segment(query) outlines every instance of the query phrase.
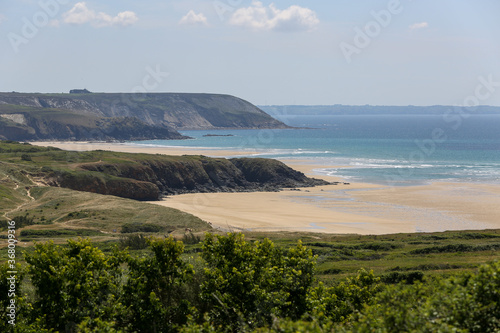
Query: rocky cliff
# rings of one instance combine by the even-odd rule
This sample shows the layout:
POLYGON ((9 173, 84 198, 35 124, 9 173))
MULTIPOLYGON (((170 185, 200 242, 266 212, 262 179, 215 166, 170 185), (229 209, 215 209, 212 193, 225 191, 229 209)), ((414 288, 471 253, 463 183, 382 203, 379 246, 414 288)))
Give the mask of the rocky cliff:
POLYGON ((187 138, 168 126, 156 126, 148 124, 134 117, 102 117, 89 114, 80 114, 66 110, 9 105, 0 105, 0 139, 24 141, 45 140, 97 140, 101 141, 110 140, 137 140, 160 139, 180 139, 187 138))
POLYGON ((163 195, 187 193, 267 191, 276 191, 283 188, 306 187, 329 184, 325 181, 306 177, 303 173, 294 170, 277 160, 260 158, 211 158, 204 156, 175 156, 122 153, 98 150, 85 152, 65 151, 51 147, 41 147, 9 141, 0 141, 0 169, 7 168, 18 177, 52 186, 61 187, 82 191, 111 195, 139 200, 156 200, 163 195))
POLYGON ((137 160, 132 163, 122 164, 101 162, 80 164, 79 168, 87 171, 154 184, 163 195, 187 193, 266 191, 276 191, 283 188, 306 187, 329 184, 325 181, 306 177, 303 173, 294 170, 277 160, 258 158, 215 159, 203 156, 186 156, 174 160, 170 158, 152 157, 146 160, 137 160))
POLYGON ((51 94, 4 93, 0 93, 0 104, 9 105, 27 106, 41 109, 46 108, 68 110, 83 115, 91 115, 101 117, 134 117, 149 125, 159 126, 178 129, 205 129, 228 128, 288 128, 285 124, 273 118, 249 102, 233 96, 216 94, 160 93, 138 94, 120 93, 51 94))

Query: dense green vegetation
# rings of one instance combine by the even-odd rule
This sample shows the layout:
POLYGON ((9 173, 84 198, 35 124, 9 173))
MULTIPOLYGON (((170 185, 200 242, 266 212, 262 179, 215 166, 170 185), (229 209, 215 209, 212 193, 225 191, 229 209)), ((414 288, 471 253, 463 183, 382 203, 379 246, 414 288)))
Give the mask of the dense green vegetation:
MULTIPOLYGON (((208 233, 201 245, 200 255, 187 254, 183 243, 172 238, 150 238, 146 240, 148 248, 130 252, 106 245, 95 246, 88 239, 70 240, 63 247, 52 242, 40 243, 24 254, 25 262, 17 267, 16 294, 16 326, 9 325, 7 321, 1 321, 2 331, 29 332, 327 332, 497 332, 500 328, 500 262, 489 262, 476 269, 447 276, 439 275, 414 274, 392 279, 362 269, 349 277, 332 279, 327 283, 319 281, 316 271, 318 256, 300 241, 283 246, 268 239, 249 241, 241 234, 214 235, 208 233)), ((9 299, 8 266, 4 264, 0 270, 0 304, 5 319, 9 299)), ((360 248, 373 246, 366 244, 360 248)))

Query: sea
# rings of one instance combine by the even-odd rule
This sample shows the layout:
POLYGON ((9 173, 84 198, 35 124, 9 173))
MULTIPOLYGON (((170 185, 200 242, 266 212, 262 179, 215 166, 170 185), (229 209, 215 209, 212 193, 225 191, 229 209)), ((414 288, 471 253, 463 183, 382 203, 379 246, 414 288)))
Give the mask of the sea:
POLYGON ((296 160, 301 163, 322 166, 315 169, 315 173, 339 177, 346 181, 371 183, 384 185, 401 186, 421 185, 439 181, 452 182, 466 182, 500 184, 500 114, 434 115, 407 114, 403 115, 385 114, 361 114, 357 115, 280 115, 274 116, 295 129, 211 130, 181 131, 181 133, 192 138, 187 140, 158 140, 129 142, 135 145, 176 147, 190 147, 214 150, 214 156, 217 150, 233 150, 241 152, 241 156, 274 158, 282 160, 296 160))

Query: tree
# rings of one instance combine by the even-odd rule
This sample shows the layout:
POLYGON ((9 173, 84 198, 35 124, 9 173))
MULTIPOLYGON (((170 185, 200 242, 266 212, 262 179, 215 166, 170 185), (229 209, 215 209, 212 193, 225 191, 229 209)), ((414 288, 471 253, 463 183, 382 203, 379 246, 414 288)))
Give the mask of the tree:
POLYGON ((90 321, 99 319, 101 321, 112 321, 123 314, 123 307, 117 302, 116 295, 120 294, 122 272, 120 265, 124 260, 127 254, 116 251, 110 255, 106 255, 100 250, 92 245, 90 240, 68 240, 67 247, 55 246, 53 242, 42 244, 36 244, 34 252, 25 255, 28 266, 27 270, 35 289, 36 299, 33 305, 33 314, 40 319, 45 327, 67 332, 76 332, 77 325, 84 320, 90 321))
POLYGON ((178 326, 185 324, 190 313, 190 303, 185 296, 186 283, 194 274, 193 267, 181 259, 184 248, 183 243, 170 237, 165 239, 152 239, 148 242, 153 253, 152 257, 136 259, 129 258, 129 278, 124 288, 123 301, 130 311, 129 317, 132 328, 138 332, 175 332, 178 326))
POLYGON ((204 300, 212 305, 209 313, 209 317, 214 326, 222 330, 234 331, 247 326, 251 328, 265 326, 271 323, 273 316, 298 318, 309 309, 307 301, 307 293, 314 280, 313 275, 315 260, 311 251, 307 249, 299 242, 296 247, 286 251, 276 248, 270 240, 266 239, 261 242, 257 241, 253 243, 246 242, 242 234, 229 233, 225 236, 214 236, 207 233, 203 247, 202 258, 208 263, 205 270, 206 280, 202 286, 202 296, 204 300))

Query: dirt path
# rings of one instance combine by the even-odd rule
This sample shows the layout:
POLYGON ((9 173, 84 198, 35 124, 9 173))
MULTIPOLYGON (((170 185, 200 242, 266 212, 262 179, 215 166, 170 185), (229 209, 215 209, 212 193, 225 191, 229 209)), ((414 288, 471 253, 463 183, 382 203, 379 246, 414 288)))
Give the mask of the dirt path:
MULTIPOLYGON (((27 188, 27 195, 30 199, 30 201, 24 202, 20 204, 16 207, 15 208, 8 211, 3 214, 6 219, 10 221, 13 218, 9 216, 9 215, 17 211, 21 210, 21 208, 30 203, 36 200, 35 199, 35 198, 31 196, 30 189, 31 188, 27 188)), ((17 185, 16 183, 17 187, 19 187, 18 183, 17 185)))
MULTIPOLYGON (((3 215, 8 221, 12 220, 11 214, 17 211, 19 211, 25 206, 31 203, 36 200, 31 194, 31 187, 25 187, 26 191, 26 196, 31 200, 22 203, 20 204, 16 207, 4 213, 3 215)), ((20 188, 20 187, 19 183, 16 183, 14 190, 16 190, 20 188)), ((30 180, 34 183, 39 186, 40 183, 33 181, 30 177, 30 180)), ((40 186, 44 186, 46 185, 42 185, 40 186)))
POLYGON ((27 196, 33 201, 35 201, 35 199, 31 194, 30 189, 31 191, 31 188, 27 188, 27 196))

